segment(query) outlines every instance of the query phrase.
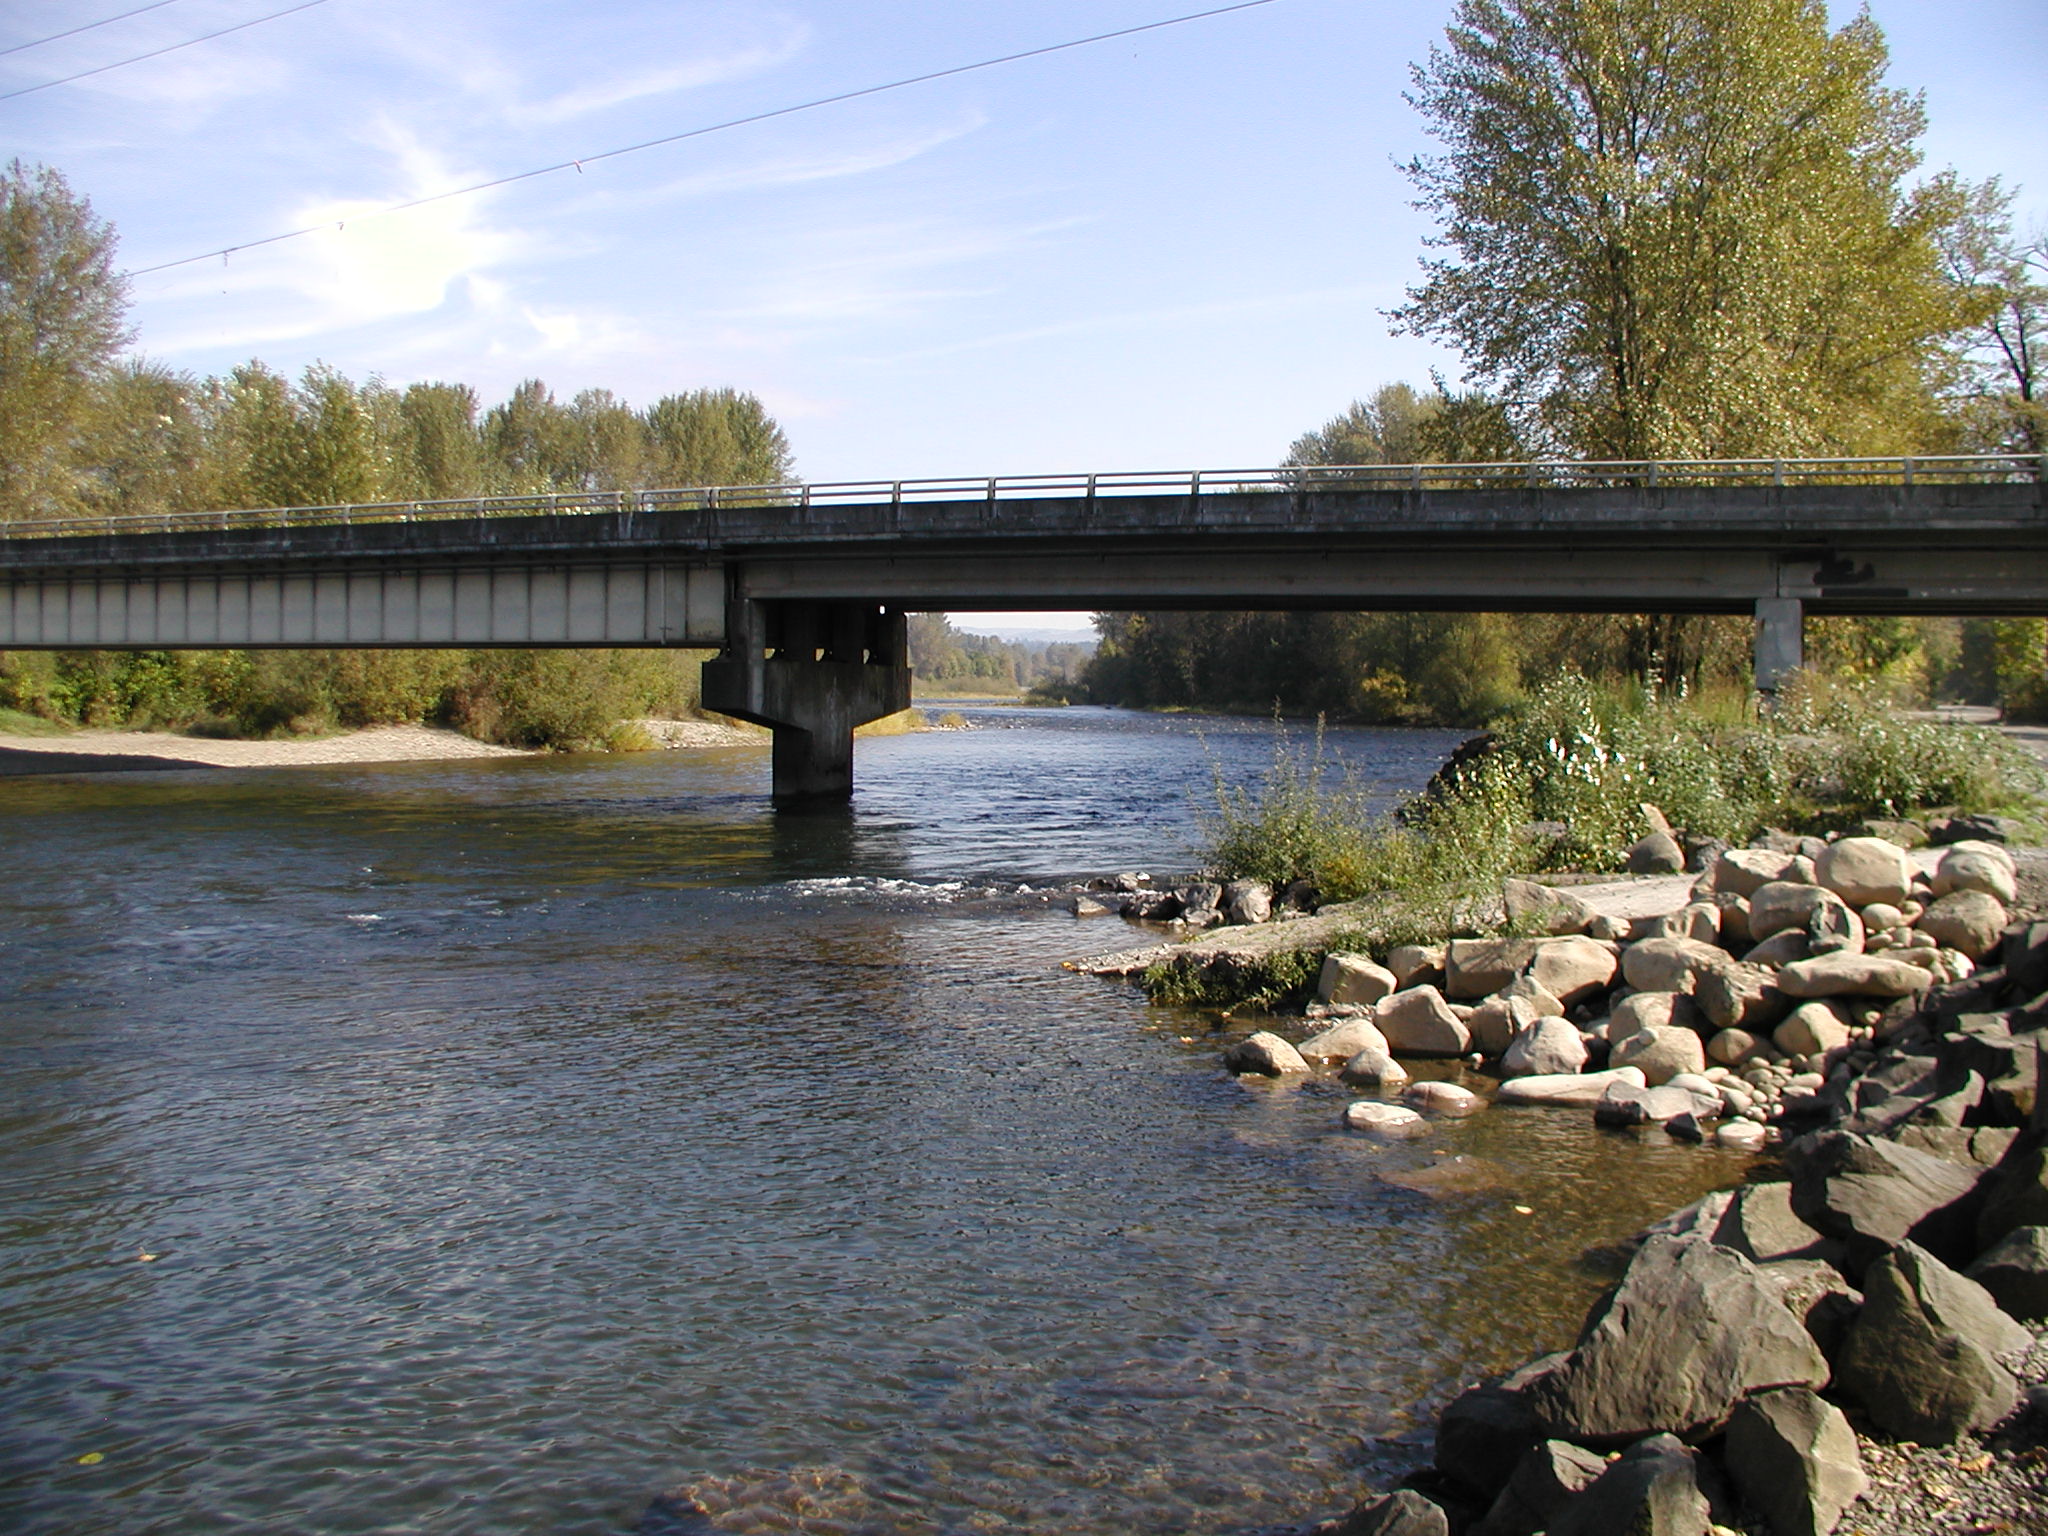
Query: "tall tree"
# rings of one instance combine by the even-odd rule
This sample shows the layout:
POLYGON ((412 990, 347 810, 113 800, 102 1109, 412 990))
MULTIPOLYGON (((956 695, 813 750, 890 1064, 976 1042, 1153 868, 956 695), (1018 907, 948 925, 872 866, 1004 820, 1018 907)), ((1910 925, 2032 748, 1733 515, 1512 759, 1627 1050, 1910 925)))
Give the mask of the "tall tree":
POLYGON ((0 519, 63 515, 81 507, 80 463, 91 424, 94 386, 110 372, 129 335, 125 325, 126 289, 113 267, 115 234, 54 168, 27 166, 17 158, 0 175, 0 519))
POLYGON ((1419 394, 1412 386, 1399 382, 1381 386, 1369 399, 1354 401, 1345 412, 1294 441, 1282 463, 1289 467, 1318 467, 1420 463, 1429 456, 1424 429, 1441 408, 1439 399, 1419 394))
POLYGON ((406 387, 398 406, 407 485, 411 494, 422 499, 439 500, 482 494, 487 488, 486 456, 478 421, 478 395, 469 385, 426 381, 406 387))
POLYGON ((724 388, 702 389, 665 397, 649 408, 646 418, 653 445, 655 478, 661 486, 780 485, 793 480, 793 456, 784 433, 754 394, 724 388))
POLYGON ((2022 237, 2012 226, 2011 193, 1995 180, 1973 187, 1955 187, 1964 204, 1963 216, 1943 231, 1942 256, 1952 282, 1980 299, 1980 319, 1962 339, 1963 383, 1976 447, 2036 454, 2048 451, 2048 231, 2022 237))
POLYGON ((1440 250, 1394 319, 1408 332, 1443 338, 1464 352, 1470 378, 1518 405, 1548 450, 1613 459, 1912 451, 1938 440, 1940 420, 1929 385, 1944 336, 1969 320, 1970 300, 1942 275, 1935 238, 1961 211, 1953 184, 1907 189, 1924 117, 1918 99, 1881 85, 1888 56, 1881 33, 1866 13, 1831 32, 1824 0, 1461 0, 1445 41, 1415 73, 1411 99, 1446 152, 1410 163, 1422 206, 1441 219, 1440 250))

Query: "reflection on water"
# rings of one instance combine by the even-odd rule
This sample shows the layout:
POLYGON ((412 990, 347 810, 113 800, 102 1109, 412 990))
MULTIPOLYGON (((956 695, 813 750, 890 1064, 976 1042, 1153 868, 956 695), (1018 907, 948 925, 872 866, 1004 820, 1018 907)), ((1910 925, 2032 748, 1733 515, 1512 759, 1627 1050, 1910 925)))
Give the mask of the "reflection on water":
MULTIPOLYGON (((1494 1110, 1417 1143, 1382 1148, 1342 1132, 1335 1085, 1241 1086, 1219 1073, 1213 1022, 1056 969, 1059 958, 1120 942, 1122 925, 1076 922, 1040 894, 1066 875, 1185 863, 1189 820, 1215 760, 1242 774, 1267 760, 1268 726, 1074 711, 981 713, 982 730, 862 743, 857 807, 841 817, 773 817, 763 751, 0 783, 0 977, 0 1528, 44 1532, 660 1530, 1231 1531, 1328 1512, 1415 1453, 1399 1439, 1462 1380, 1567 1337, 1598 1280, 1580 1255, 1740 1168, 1700 1149, 1595 1136, 1574 1116, 1494 1110), (1476 1191, 1434 1198, 1386 1181, 1460 1155, 1492 1170, 1476 1191)), ((1338 732, 1332 745, 1390 796, 1417 787, 1455 738, 1445 733, 1338 732)))

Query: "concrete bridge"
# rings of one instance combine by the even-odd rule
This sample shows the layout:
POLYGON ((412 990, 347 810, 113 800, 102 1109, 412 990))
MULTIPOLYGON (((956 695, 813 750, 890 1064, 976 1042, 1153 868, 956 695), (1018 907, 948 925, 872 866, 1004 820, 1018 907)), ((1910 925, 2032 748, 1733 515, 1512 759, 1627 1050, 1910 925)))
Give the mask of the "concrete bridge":
POLYGON ((0 648, 687 646, 719 649, 703 670, 705 706, 773 727, 775 800, 843 799, 851 792, 852 727, 909 704, 903 615, 916 610, 1173 608, 1747 613, 1755 617, 1757 685, 1768 691, 1800 663, 1803 614, 2048 614, 2048 520, 2042 460, 1994 456, 1931 459, 1387 466, 760 486, 227 512, 154 518, 0 524, 0 648))

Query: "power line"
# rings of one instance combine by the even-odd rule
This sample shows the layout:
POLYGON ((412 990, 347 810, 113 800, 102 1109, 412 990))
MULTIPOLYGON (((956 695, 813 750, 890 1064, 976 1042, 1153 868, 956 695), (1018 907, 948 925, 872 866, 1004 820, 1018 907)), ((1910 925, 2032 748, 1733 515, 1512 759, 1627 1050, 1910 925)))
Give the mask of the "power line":
POLYGON ((160 56, 237 32, 326 3, 328 0, 303 0, 303 3, 195 38, 54 80, 6 93, 0 93, 1 102, 73 82, 160 56))
MULTIPOLYGON (((352 216, 356 221, 395 214, 463 196, 584 166, 724 131, 938 80, 1275 3, 1271 0, 1240 0, 1233 4, 1018 52, 750 115, 397 203, 352 216)), ((130 271, 125 276, 137 277, 298 238, 330 228, 325 222, 130 271)))
POLYGON ((176 2, 176 0, 153 0, 151 3, 123 13, 79 26, 29 42, 21 43, 0 49, 0 56, 26 50, 114 23, 176 2))

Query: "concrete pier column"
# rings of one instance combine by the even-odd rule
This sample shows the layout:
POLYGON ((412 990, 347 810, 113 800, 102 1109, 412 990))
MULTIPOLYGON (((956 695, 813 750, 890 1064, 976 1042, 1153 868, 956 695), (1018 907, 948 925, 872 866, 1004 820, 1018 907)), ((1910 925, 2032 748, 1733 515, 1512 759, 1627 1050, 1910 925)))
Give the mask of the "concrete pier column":
POLYGON ((852 797, 853 728, 910 706, 906 617, 877 605, 854 602, 759 603, 735 596, 728 601, 727 648, 701 670, 704 707, 769 727, 773 732, 772 762, 773 800, 778 807, 838 803, 852 797))
POLYGON ((1786 681, 1803 666, 1803 605, 1799 599, 1773 597, 1756 599, 1753 645, 1753 668, 1755 689, 1767 700, 1774 700, 1786 681))

